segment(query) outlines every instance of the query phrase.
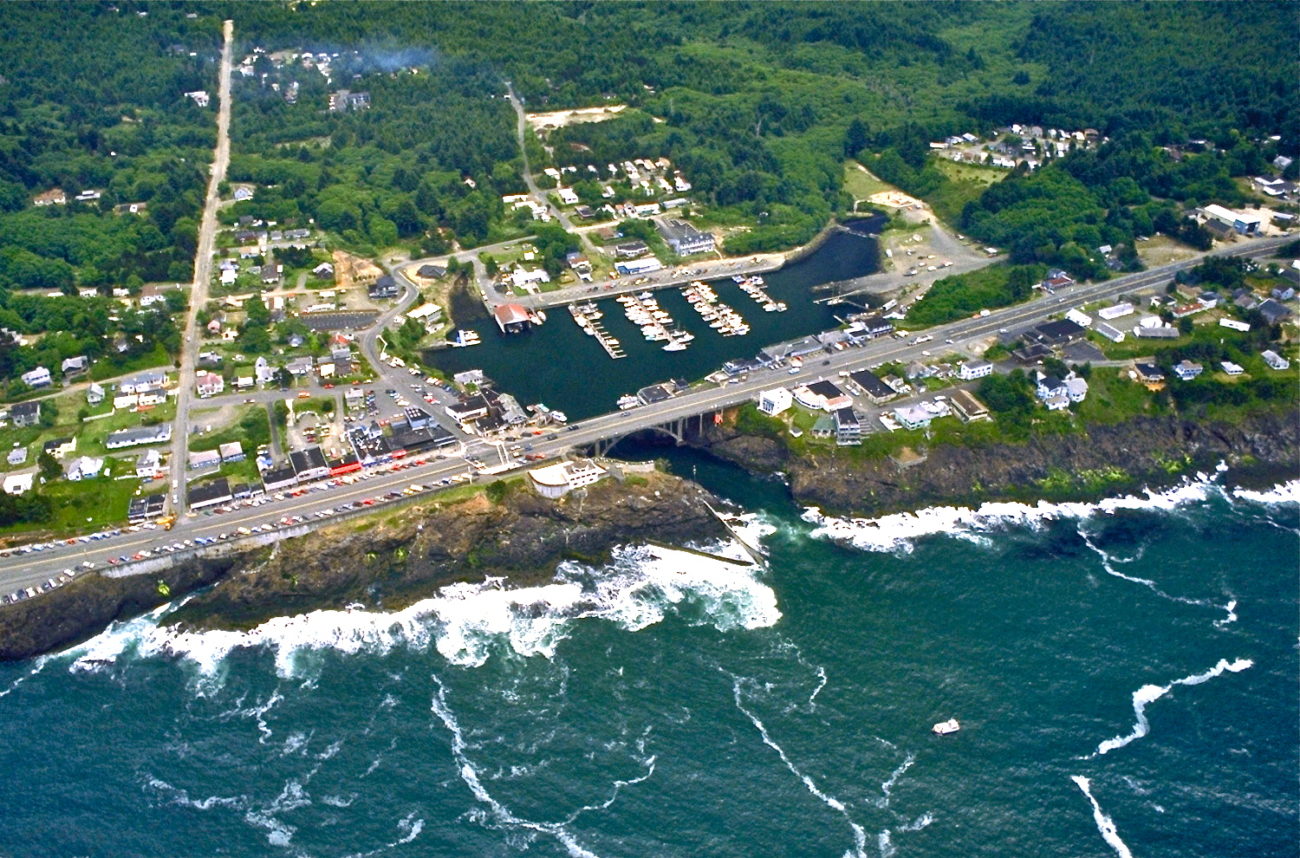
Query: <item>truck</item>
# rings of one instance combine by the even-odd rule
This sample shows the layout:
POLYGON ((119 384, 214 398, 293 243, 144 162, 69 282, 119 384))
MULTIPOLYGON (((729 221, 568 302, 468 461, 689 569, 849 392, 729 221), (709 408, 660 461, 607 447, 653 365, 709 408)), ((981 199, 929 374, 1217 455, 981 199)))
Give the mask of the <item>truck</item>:
POLYGON ((175 524, 176 518, 176 514, 169 514, 164 516, 158 520, 159 525, 165 530, 171 530, 175 524))

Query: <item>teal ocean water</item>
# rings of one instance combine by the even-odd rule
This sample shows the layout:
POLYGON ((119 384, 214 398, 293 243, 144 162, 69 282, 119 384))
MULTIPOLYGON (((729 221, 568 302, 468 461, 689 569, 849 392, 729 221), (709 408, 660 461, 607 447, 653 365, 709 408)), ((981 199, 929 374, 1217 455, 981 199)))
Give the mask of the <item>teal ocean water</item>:
POLYGON ((551 585, 512 592, 505 584, 453 587, 398 615, 334 612, 274 621, 250 634, 169 635, 150 616, 126 623, 71 651, 0 668, 0 854, 8 856, 933 856, 1295 856, 1300 836, 1297 781, 1299 485, 1264 494, 1224 492, 1212 483, 1094 506, 943 510, 855 523, 791 507, 780 486, 702 461, 674 460, 745 510, 748 534, 768 551, 766 564, 752 568, 631 545, 601 570, 567 565, 551 585), (931 724, 952 717, 962 724, 957 735, 932 736, 931 724))

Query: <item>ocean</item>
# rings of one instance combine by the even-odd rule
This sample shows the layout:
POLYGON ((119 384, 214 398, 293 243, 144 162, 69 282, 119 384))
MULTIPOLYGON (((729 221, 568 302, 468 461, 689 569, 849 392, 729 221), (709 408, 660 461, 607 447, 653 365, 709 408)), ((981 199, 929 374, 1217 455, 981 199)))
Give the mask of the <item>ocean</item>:
MULTIPOLYGON (((623 546, 603 568, 565 564, 552 584, 513 591, 506 582, 452 586, 397 615, 335 611, 273 621, 249 633, 174 634, 158 627, 160 612, 119 624, 85 644, 25 663, 0 665, 0 856, 1177 856, 1295 856, 1300 836, 1297 558, 1300 554, 1300 483, 1265 492, 1225 491, 1212 474, 1173 491, 1088 505, 993 505, 974 512, 939 508, 872 520, 843 519, 792 506, 780 485, 709 461, 672 453, 673 466, 728 497, 744 514, 746 537, 768 552, 763 565, 741 565, 651 546, 623 546), (931 724, 956 717, 961 732, 936 737, 931 724)), ((707 547, 744 558, 735 543, 707 547)))

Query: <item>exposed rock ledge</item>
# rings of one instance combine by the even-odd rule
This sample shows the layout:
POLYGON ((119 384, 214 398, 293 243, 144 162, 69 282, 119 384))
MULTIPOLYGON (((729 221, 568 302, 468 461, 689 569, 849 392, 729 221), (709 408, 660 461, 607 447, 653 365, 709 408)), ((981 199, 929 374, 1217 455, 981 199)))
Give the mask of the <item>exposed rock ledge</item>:
POLYGON ((1116 425, 1091 427, 1086 434, 1040 437, 1023 444, 995 444, 979 447, 937 446, 917 452, 914 464, 902 465, 890 458, 872 459, 831 451, 817 456, 795 457, 778 440, 738 434, 728 423, 711 429, 701 444, 712 454, 755 471, 785 473, 795 502, 831 511, 876 514, 940 504, 976 505, 989 500, 1085 499, 1171 485, 1198 471, 1212 471, 1221 461, 1229 464, 1228 483, 1250 485, 1272 484, 1300 476, 1300 423, 1294 414, 1258 414, 1239 424, 1185 421, 1175 417, 1138 418, 1116 425))
POLYGON ((91 575, 37 598, 0 608, 0 660, 22 659, 71 645, 99 633, 112 621, 137 615, 180 596, 209 586, 167 619, 190 628, 245 628, 275 616, 358 603, 393 610, 430 595, 444 584, 501 574, 517 585, 550 579, 555 566, 566 557, 599 563, 615 545, 653 539, 675 542, 723 536, 723 529, 703 504, 717 500, 695 484, 666 474, 654 473, 623 485, 609 480, 557 502, 543 499, 520 487, 496 504, 481 494, 458 502, 440 502, 436 495, 415 506, 348 521, 270 546, 180 562, 163 573, 120 578, 91 575), (159 591, 160 580, 171 590, 166 598, 159 591))

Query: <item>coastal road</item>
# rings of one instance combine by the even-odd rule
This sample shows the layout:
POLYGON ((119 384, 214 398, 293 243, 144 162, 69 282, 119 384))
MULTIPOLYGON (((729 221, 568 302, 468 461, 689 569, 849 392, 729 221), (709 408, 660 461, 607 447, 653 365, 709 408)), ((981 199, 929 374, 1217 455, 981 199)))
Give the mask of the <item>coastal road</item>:
POLYGON ((170 470, 173 487, 169 495, 172 512, 182 514, 186 507, 186 499, 180 485, 187 465, 189 405, 196 392, 195 385, 197 354, 201 339, 198 332, 197 313, 207 303, 217 228, 217 215, 220 204, 219 188, 224 181, 230 158, 229 128, 231 109, 231 84, 233 37, 233 20, 225 20, 223 24, 223 44, 219 69, 217 135, 204 209, 199 228, 194 269, 194 283, 189 296, 189 306, 182 329, 182 345, 179 358, 176 417, 172 432, 170 470))
MULTIPOLYGON (((880 339, 843 351, 806 357, 802 369, 792 375, 786 367, 755 371, 722 387, 690 392, 654 405, 605 414, 518 442, 531 445, 533 453, 552 458, 574 447, 615 439, 677 419, 704 414, 752 400, 761 390, 824 378, 890 361, 908 362, 930 356, 927 352, 950 350, 939 342, 950 338, 956 344, 1040 323, 1075 306, 1163 286, 1176 272, 1198 265, 1199 257, 1097 284, 1077 286, 1067 291, 928 330, 934 341, 918 345, 895 338, 880 339)), ((373 472, 364 480, 258 506, 244 506, 226 514, 182 518, 172 532, 144 530, 96 542, 57 545, 45 552, 0 558, 0 593, 6 593, 47 579, 88 559, 102 564, 105 557, 128 555, 199 536, 210 536, 279 522, 284 516, 311 515, 325 509, 398 491, 415 482, 424 485, 473 471, 461 457, 440 459, 424 456, 426 463, 388 472, 373 472)), ((1238 256, 1264 253, 1292 240, 1290 236, 1235 245, 1215 251, 1214 255, 1238 256)))

